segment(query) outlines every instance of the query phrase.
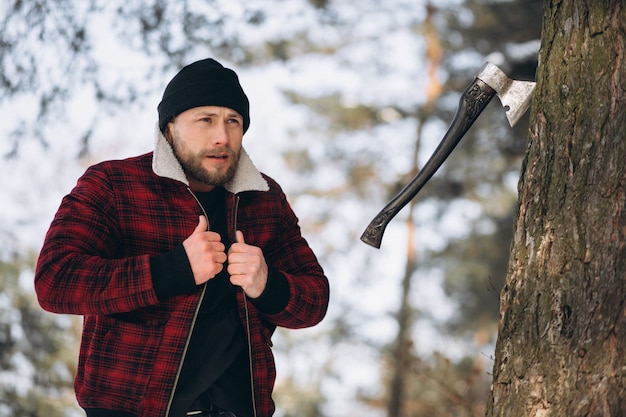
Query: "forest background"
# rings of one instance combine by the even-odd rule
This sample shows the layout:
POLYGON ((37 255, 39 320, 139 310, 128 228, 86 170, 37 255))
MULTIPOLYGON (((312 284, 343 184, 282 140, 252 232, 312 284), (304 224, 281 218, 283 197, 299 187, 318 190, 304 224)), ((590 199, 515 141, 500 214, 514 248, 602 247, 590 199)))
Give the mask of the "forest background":
POLYGON ((282 184, 309 240, 331 280, 332 299, 328 316, 320 326, 302 331, 280 331, 273 337, 278 366, 277 417, 399 416, 401 412, 414 416, 484 416, 497 328, 499 292, 506 273, 520 166, 526 146, 527 116, 512 130, 495 99, 438 173, 412 203, 388 227, 380 251, 363 244, 358 238, 375 213, 418 171, 440 141, 455 112, 460 93, 488 59, 516 79, 535 79, 541 24, 541 1, 401 1, 294 0, 290 1, 146 0, 137 1, 3 0, 0 11, 0 115, 0 199, 0 416, 79 416, 72 389, 81 323, 80 318, 43 313, 33 295, 33 268, 44 234, 60 201, 88 165, 106 159, 128 157, 151 150, 157 103, 168 80, 185 64, 210 55, 237 71, 251 102, 251 126, 243 142, 258 167, 282 184))

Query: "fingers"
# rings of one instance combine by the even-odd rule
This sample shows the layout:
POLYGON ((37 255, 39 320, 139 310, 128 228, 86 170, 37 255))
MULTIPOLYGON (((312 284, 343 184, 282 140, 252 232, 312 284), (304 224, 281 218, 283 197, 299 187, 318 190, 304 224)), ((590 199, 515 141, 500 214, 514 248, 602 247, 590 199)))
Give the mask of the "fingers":
POLYGON ((199 216, 198 224, 192 233, 183 243, 194 277, 196 284, 199 285, 215 277, 225 267, 223 265, 227 258, 224 245, 219 234, 208 230, 208 222, 205 216, 199 216))
POLYGON ((209 230, 209 225, 207 220, 204 215, 200 215, 198 224, 191 235, 202 241, 215 242, 221 242, 221 236, 217 233, 209 230))
POLYGON ((258 251, 262 255, 260 248, 246 244, 244 239, 243 234, 240 230, 236 230, 236 242, 232 244, 229 250, 228 255, 230 263, 245 263, 245 261, 249 256, 258 251))
POLYGON ((198 224, 195 229, 193 233, 199 233, 208 231, 208 222, 205 216, 204 215, 200 215, 198 224))
POLYGON ((228 255, 228 265, 227 270, 231 277, 231 283, 240 286, 249 297, 256 298, 262 293, 265 288, 267 281, 268 268, 262 250, 258 247, 246 244, 243 235, 241 231, 237 231, 236 236, 237 242, 231 245, 228 255))

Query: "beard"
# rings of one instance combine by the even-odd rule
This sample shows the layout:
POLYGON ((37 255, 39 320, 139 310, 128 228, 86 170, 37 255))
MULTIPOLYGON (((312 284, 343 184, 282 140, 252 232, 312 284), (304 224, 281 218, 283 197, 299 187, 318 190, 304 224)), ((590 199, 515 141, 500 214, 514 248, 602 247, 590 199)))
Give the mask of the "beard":
POLYGON ((203 184, 214 186, 222 186, 230 181, 234 177, 238 164, 240 156, 240 152, 236 152, 230 148, 226 147, 210 149, 205 149, 195 153, 190 151, 175 129, 173 129, 170 142, 175 155, 187 176, 203 184), (228 166, 224 167, 216 167, 212 169, 206 168, 203 164, 207 157, 218 154, 227 154, 230 162, 228 166))

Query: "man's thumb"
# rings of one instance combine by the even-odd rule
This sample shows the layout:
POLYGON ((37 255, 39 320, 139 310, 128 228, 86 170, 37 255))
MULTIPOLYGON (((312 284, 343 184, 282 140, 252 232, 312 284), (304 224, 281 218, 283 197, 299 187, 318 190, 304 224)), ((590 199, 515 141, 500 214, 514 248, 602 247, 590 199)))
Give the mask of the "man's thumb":
POLYGON ((200 232, 204 232, 208 230, 208 222, 205 216, 204 215, 200 215, 198 224, 195 229, 194 232, 195 233, 200 232))
POLYGON ((244 237, 242 231, 238 230, 236 232, 236 239, 237 243, 245 243, 244 237))

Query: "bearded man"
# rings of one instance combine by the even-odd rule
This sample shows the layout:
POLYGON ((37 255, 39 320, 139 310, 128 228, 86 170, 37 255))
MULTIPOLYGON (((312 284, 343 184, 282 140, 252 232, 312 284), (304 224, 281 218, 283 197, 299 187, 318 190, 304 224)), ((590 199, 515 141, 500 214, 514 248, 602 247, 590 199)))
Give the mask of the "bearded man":
POLYGON ((88 417, 171 417, 198 416, 270 417, 276 408, 271 396, 276 374, 270 339, 277 326, 294 329, 312 326, 323 320, 329 301, 329 283, 318 260, 301 234, 297 219, 277 182, 258 171, 241 144, 250 124, 249 103, 235 72, 208 58, 185 66, 166 86, 159 109, 154 152, 123 160, 105 161, 88 168, 61 203, 44 241, 35 272, 35 288, 41 308, 55 313, 83 315, 84 322, 75 387, 78 402, 88 417))

